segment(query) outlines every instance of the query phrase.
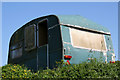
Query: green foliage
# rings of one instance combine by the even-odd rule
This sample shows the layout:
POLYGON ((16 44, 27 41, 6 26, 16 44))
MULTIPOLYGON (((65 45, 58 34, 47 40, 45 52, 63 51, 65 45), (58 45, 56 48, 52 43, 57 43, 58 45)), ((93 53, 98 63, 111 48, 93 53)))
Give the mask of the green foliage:
POLYGON ((17 64, 11 65, 13 64, 9 64, 7 65, 2 67, 2 78, 32 78, 33 72, 32 74, 31 70, 29 70, 23 65, 21 66, 17 64))
POLYGON ((79 64, 68 65, 64 65, 63 61, 62 63, 60 62, 56 62, 60 65, 56 68, 52 69, 48 69, 48 68, 45 70, 40 70, 35 73, 36 72, 32 72, 29 70, 24 66, 16 65, 12 65, 10 64, 2 67, 2 78, 21 78, 19 77, 24 78, 119 78, 118 74, 119 76, 120 74, 120 61, 116 61, 116 63, 109 63, 105 64, 107 63, 98 62, 95 60, 91 60, 90 62, 86 62, 79 64))
POLYGON ((2 67, 0 67, 0 80, 1 80, 1 79, 2 75, 1 77, 2 73, 2 67))
POLYGON ((92 61, 88 63, 87 62, 83 62, 85 63, 74 65, 76 64, 63 66, 61 67, 60 65, 58 68, 51 70, 52 69, 42 70, 44 71, 39 74, 39 76, 43 78, 116 78, 120 77, 117 75, 120 75, 120 65, 119 67, 120 62, 117 62, 113 64, 108 63, 108 64, 95 61, 96 60, 92 60, 92 61))

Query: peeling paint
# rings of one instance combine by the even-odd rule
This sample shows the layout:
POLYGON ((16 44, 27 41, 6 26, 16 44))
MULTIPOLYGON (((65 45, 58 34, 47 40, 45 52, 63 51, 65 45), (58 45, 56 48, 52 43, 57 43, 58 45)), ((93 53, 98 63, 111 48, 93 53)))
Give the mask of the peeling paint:
POLYGON ((107 62, 107 53, 103 53, 103 55, 105 58, 105 62, 107 62))
POLYGON ((70 61, 71 61, 71 64, 78 64, 85 61, 90 60, 93 58, 91 57, 98 59, 99 60, 101 56, 102 58, 102 60, 106 63, 110 61, 111 59, 112 61, 112 56, 111 58, 112 53, 110 56, 109 52, 110 54, 111 52, 113 48, 114 47, 110 47, 112 48, 108 51, 108 47, 109 48, 108 46, 113 46, 112 45, 111 37, 109 41, 107 38, 108 37, 111 35, 105 35, 104 33, 104 38, 106 50, 100 50, 100 51, 92 49, 85 48, 79 47, 81 48, 78 48, 74 46, 73 47, 73 43, 71 39, 72 38, 71 35, 69 27, 64 25, 61 25, 62 30, 61 33, 62 31, 63 44, 64 46, 63 47, 67 49, 66 52, 66 54, 73 56, 70 61), (68 47, 70 47, 70 52, 69 54, 68 47), (67 36, 64 36, 65 35, 67 36))

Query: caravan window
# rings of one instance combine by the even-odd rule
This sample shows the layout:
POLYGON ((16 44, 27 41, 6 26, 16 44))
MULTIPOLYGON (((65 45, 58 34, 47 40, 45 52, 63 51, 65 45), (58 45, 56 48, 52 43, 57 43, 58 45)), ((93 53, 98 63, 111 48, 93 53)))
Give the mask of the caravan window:
POLYGON ((19 42, 15 44, 10 47, 11 58, 13 58, 11 59, 17 58, 22 56, 22 42, 19 42))
POLYGON ((24 36, 24 40, 25 38, 24 42, 25 46, 25 50, 28 51, 34 49, 36 46, 36 35, 35 31, 36 27, 33 23, 33 25, 31 25, 27 27, 25 27, 24 36))
POLYGON ((17 58, 22 56, 22 48, 18 48, 20 49, 16 49, 11 51, 11 55, 12 59, 17 58))
POLYGON ((106 50, 104 38, 104 35, 90 32, 79 30, 71 28, 70 27, 70 31, 71 37, 72 45, 76 47, 84 48, 96 50, 106 50))

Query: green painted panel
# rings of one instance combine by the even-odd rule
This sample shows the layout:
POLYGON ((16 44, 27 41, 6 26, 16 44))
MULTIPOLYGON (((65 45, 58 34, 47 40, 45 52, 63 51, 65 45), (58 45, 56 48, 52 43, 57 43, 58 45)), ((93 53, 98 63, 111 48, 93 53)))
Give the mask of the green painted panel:
MULTIPOLYGON (((21 63, 22 64, 23 64, 29 68, 27 69, 30 69, 36 71, 37 71, 37 58, 32 58, 28 60, 21 63)), ((20 63, 19 62, 19 64, 20 64, 20 63)))
POLYGON ((49 50, 50 52, 53 51, 57 50, 62 48, 62 43, 61 36, 60 29, 59 25, 49 30, 48 31, 48 38, 49 50))
POLYGON ((62 49, 60 49, 49 53, 49 68, 51 69, 55 67, 56 67, 57 63, 56 65, 56 61, 59 62, 62 60, 62 49))
MULTIPOLYGON (((47 67, 47 45, 45 45, 39 48, 38 49, 37 53, 38 51, 38 56, 37 54, 38 58, 38 62, 37 60, 38 64, 38 69, 46 69, 47 67)), ((37 57, 36 56, 36 58, 37 58, 37 57)))

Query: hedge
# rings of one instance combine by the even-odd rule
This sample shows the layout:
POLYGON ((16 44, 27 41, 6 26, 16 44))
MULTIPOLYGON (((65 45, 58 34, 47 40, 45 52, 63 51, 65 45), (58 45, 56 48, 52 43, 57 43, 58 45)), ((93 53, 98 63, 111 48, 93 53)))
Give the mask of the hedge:
POLYGON ((90 61, 92 62, 85 62, 80 64, 66 65, 60 63, 58 67, 53 69, 40 70, 36 72, 34 72, 30 70, 26 67, 23 65, 21 66, 17 64, 9 64, 2 67, 2 76, 3 80, 5 78, 22 78, 20 79, 25 78, 31 79, 40 78, 119 78, 120 72, 120 61, 116 61, 116 63, 105 63, 94 61, 90 61))

